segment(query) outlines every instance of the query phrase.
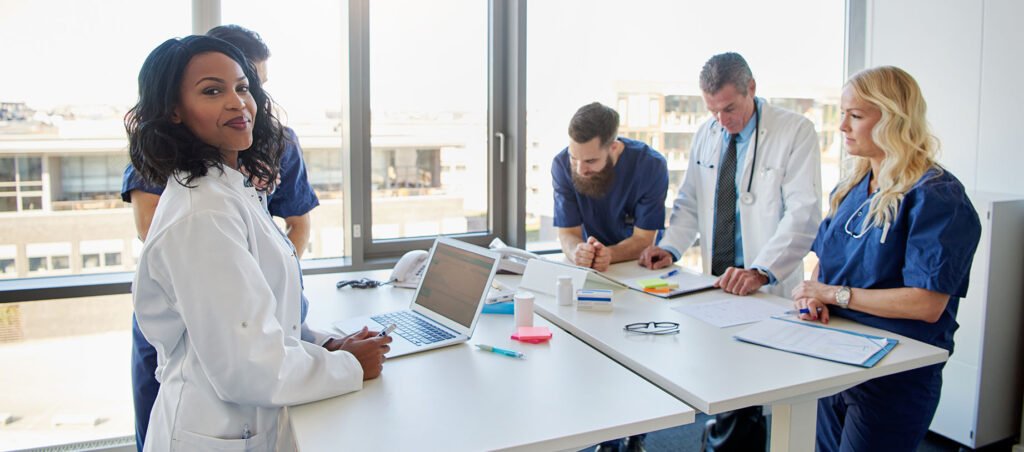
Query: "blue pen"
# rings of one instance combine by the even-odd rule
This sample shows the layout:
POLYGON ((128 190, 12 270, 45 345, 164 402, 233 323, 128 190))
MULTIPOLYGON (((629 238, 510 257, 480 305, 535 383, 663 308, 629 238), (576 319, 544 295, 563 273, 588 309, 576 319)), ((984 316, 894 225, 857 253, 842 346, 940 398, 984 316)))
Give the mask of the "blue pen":
POLYGON ((525 354, 518 352, 510 350, 503 349, 491 346, 482 344, 475 344, 478 348, 482 350, 499 354, 510 357, 517 358, 525 358, 525 354))
MULTIPOLYGON (((798 310, 791 310, 787 311, 784 313, 785 315, 804 314, 809 314, 811 309, 807 308, 801 308, 798 310)), ((816 309, 819 313, 821 312, 821 308, 816 309)))
POLYGON ((666 279, 676 275, 680 272, 677 268, 673 270, 660 276, 659 278, 664 279, 666 279))

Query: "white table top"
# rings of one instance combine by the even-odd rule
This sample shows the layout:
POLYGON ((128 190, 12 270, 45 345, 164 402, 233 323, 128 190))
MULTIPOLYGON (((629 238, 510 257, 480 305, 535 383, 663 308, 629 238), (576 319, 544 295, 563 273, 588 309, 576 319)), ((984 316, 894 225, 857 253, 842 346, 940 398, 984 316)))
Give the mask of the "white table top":
MULTIPOLYGON (((533 449, 556 450, 582 447, 602 441, 689 423, 695 418, 693 409, 560 329, 535 315, 535 326, 548 325, 554 336, 547 344, 525 344, 509 339, 513 331, 513 316, 483 314, 471 342, 387 360, 380 378, 366 382, 362 391, 290 408, 291 421, 300 450, 466 450, 533 449), (482 343, 526 353, 525 361, 477 350, 470 344, 482 343)), ((304 281, 311 308, 306 322, 318 329, 329 330, 330 323, 343 318, 406 308, 414 290, 388 287, 373 289, 334 289, 335 281, 366 276, 383 280, 388 272, 373 272, 309 276, 304 281)))
MULTIPOLYGON (((731 296, 719 290, 706 291, 671 299, 662 299, 630 289, 616 289, 613 296, 614 312, 576 311, 574 306, 557 306, 552 296, 537 294, 534 311, 696 408, 708 414, 715 414, 745 407, 830 394, 870 379, 945 361, 948 356, 946 350, 885 331, 833 317, 828 326, 899 339, 900 343, 873 368, 865 368, 832 362, 737 341, 731 336, 749 325, 741 325, 720 329, 670 308, 681 304, 719 299, 731 296), (680 334, 660 336, 634 335, 622 331, 625 324, 649 321, 672 321, 680 324, 680 334)), ((665 273, 668 269, 652 272, 631 261, 613 265, 607 274, 620 280, 665 273)), ((789 307, 792 301, 759 292, 758 298, 789 307)), ((501 281, 515 287, 518 283, 517 276, 500 276, 501 281)))

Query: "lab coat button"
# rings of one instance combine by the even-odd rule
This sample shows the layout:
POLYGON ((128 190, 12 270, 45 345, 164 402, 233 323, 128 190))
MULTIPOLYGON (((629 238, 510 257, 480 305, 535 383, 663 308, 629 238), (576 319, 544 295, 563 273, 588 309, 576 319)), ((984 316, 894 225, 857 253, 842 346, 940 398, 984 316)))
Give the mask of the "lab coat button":
POLYGON ((241 324, 242 327, 245 328, 247 327, 247 322, 245 321, 244 320, 241 324))
POLYGON ((293 325, 293 330, 297 330, 297 325, 293 325))

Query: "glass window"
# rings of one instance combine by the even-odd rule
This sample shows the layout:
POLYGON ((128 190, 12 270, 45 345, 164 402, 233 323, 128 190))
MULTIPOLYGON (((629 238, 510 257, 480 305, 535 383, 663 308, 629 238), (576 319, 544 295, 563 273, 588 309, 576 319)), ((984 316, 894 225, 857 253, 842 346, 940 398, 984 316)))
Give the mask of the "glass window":
POLYGON ((82 254, 82 265, 83 269, 95 268, 100 266, 100 254, 82 254))
MULTIPOLYGON (((326 234, 325 230, 342 230, 349 227, 345 214, 342 168, 343 156, 341 130, 341 113, 347 87, 342 72, 343 58, 347 58, 347 36, 341 23, 347 3, 330 0, 317 0, 302 2, 301 7, 273 0, 221 0, 222 23, 239 25, 258 32, 272 53, 267 65, 269 79, 266 88, 278 106, 277 112, 283 124, 293 129, 298 137, 307 168, 308 178, 320 201, 320 205, 311 211, 311 238, 326 234)), ((336 257, 348 255, 344 246, 327 248, 314 246, 302 258, 336 257)), ((344 244, 344 236, 338 236, 339 243, 344 244)))
POLYGON ((0 195, 0 212, 14 212, 18 210, 18 201, 16 196, 4 195, 0 195))
POLYGON ((444 233, 487 232, 489 205, 488 75, 488 3, 474 0, 442 0, 431 2, 411 0, 376 0, 370 3, 370 78, 372 197, 371 210, 373 239, 420 237, 444 233), (439 14, 438 11, 457 11, 457 14, 439 14))
POLYGON ((38 157, 17 157, 17 163, 19 179, 22 182, 42 181, 42 159, 38 157))
POLYGON ((56 445, 134 435, 134 422, 129 365, 131 342, 131 295, 110 296, 0 304, 0 383, 5 389, 0 392, 0 406, 15 419, 0 429, 0 442, 4 450, 53 449, 56 445), (72 422, 64 425, 55 425, 60 420, 72 422))
MULTIPOLYGON (((838 180, 839 158, 834 139, 837 127, 836 108, 841 89, 844 52, 844 2, 821 2, 813 0, 788 0, 784 8, 775 3, 750 0, 711 2, 692 0, 654 0, 627 5, 611 0, 570 0, 529 4, 527 26, 527 232, 529 249, 558 248, 556 230, 552 225, 553 207, 550 171, 552 158, 569 144, 566 131, 570 118, 580 106, 596 100, 616 109, 620 115, 619 135, 643 140, 666 155, 671 180, 665 206, 670 210, 688 164, 690 147, 698 127, 709 118, 698 85, 699 71, 710 56, 727 51, 740 52, 750 64, 757 82, 757 94, 772 103, 807 116, 816 126, 821 138, 823 189, 825 196, 838 180), (644 33, 612 33, 597 24, 644 23, 644 33), (723 22, 720 27, 702 26, 697 22, 679 20, 685 17, 723 22)), ((687 263, 698 265, 696 257, 687 263)))
POLYGON ((4 258, 0 260, 0 274, 7 275, 13 275, 16 271, 15 266, 16 262, 14 258, 4 258))
POLYGON ((70 268, 70 260, 68 256, 51 256, 52 270, 66 270, 70 268))
POLYGON ((15 159, 11 157, 0 157, 0 182, 15 182, 15 159))
MULTIPOLYGON (((87 240, 130 240, 136 236, 132 214, 119 199, 121 172, 127 162, 126 137, 123 121, 126 112, 138 99, 138 72, 147 55, 159 44, 167 39, 191 34, 191 1, 140 2, 132 0, 10 0, 0 4, 0 62, 0 168, 0 211, 3 230, 15 232, 3 238, 22 247, 30 241, 65 241, 74 230, 72 248, 87 240)), ((22 272, 55 271, 72 274, 86 267, 77 255, 67 253, 33 255, 32 262, 18 265, 22 272), (48 263, 44 256, 64 256, 48 263)), ((125 259, 124 266, 134 267, 135 260, 125 259)), ((131 432, 126 423, 124 433, 131 432)))
POLYGON ((34 272, 45 271, 49 269, 49 262, 47 257, 29 257, 29 271, 34 272))
POLYGON ((121 253, 115 253, 104 253, 104 266, 117 266, 121 265, 121 253))

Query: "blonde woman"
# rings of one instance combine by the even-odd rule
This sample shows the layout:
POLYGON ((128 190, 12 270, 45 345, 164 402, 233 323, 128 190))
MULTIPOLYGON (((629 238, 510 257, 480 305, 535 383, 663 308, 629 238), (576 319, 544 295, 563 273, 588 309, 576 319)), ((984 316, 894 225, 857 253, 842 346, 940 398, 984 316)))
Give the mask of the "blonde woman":
MULTIPOLYGON (((845 85, 841 100, 841 128, 849 154, 854 157, 852 168, 831 194, 829 215, 821 224, 812 248, 820 260, 811 280, 802 282, 793 292, 794 307, 807 309, 801 318, 828 323, 830 315, 844 317, 953 351, 953 334, 958 325, 955 319, 959 298, 966 295, 970 265, 980 237, 980 221, 959 180, 936 163, 937 143, 927 126, 925 101, 914 78, 897 67, 878 67, 855 74, 845 85)), ((926 433, 939 400, 943 363, 869 381, 818 402, 817 447, 819 451, 899 450, 914 451, 926 433)))

